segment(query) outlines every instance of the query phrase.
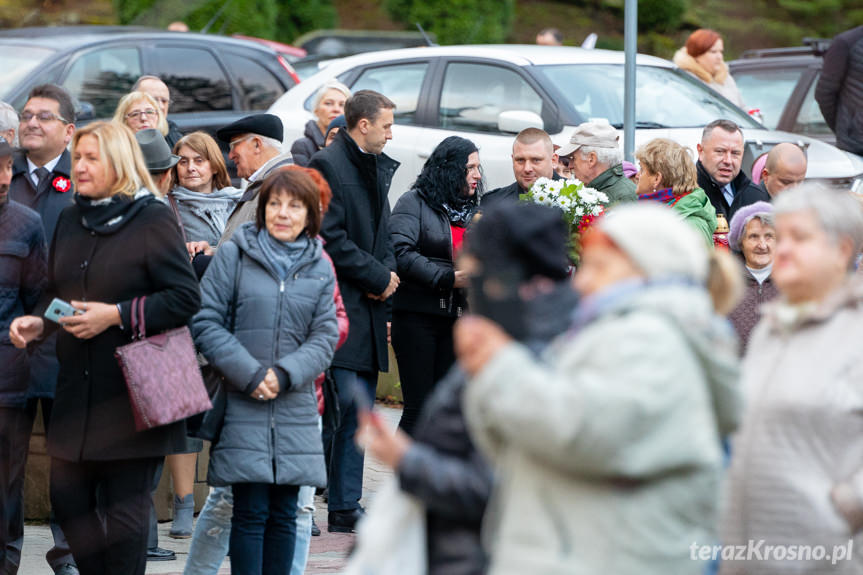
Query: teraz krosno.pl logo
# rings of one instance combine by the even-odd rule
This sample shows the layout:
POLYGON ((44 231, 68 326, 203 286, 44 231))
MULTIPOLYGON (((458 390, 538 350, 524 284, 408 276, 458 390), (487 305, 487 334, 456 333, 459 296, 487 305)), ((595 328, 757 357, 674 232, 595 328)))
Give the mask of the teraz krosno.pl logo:
POLYGON ((750 540, 744 545, 700 545, 694 541, 690 546, 690 559, 705 561, 711 560, 734 561, 829 561, 834 565, 841 561, 851 560, 853 549, 853 540, 848 540, 847 544, 830 546, 822 545, 770 545, 764 540, 750 540))

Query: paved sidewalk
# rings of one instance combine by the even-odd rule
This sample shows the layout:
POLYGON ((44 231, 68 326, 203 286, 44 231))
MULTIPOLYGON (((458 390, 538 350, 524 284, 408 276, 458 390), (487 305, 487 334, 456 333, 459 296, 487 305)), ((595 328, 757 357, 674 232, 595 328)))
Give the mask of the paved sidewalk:
MULTIPOLYGON (((316 521, 322 532, 321 537, 312 537, 309 560, 307 565, 306 574, 339 574, 345 566, 347 555, 353 543, 354 535, 331 533, 327 532, 327 513, 326 504, 316 497, 316 521)), ((44 556, 53 543, 50 530, 47 525, 25 526, 25 535, 22 564, 18 575, 53 575, 45 560, 44 556)), ((149 562, 146 573, 151 574, 181 575, 188 555, 190 540, 178 540, 167 537, 171 523, 160 523, 160 546, 173 550, 177 555, 177 561, 149 562)), ((367 506, 382 483, 392 472, 378 461, 369 456, 365 461, 365 467, 363 491, 363 504, 367 506)), ((397 426, 402 410, 377 404, 376 409, 394 429, 397 426)), ((229 563, 226 559, 219 574, 230 574, 229 563)))

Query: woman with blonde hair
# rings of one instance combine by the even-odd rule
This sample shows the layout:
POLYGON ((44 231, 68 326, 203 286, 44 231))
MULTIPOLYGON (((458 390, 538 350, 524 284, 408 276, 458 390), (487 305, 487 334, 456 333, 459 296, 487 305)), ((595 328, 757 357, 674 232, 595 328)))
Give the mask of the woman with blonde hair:
POLYGON ((715 30, 705 29, 698 29, 689 36, 684 47, 680 48, 675 54, 673 60, 675 64, 683 70, 689 72, 704 83, 739 107, 744 106, 741 94, 724 60, 724 45, 722 37, 715 30))
POLYGON ((639 200, 648 200, 657 201, 670 206, 699 231, 708 246, 713 246, 713 236, 717 223, 715 210, 706 194, 697 184, 697 171, 688 149, 673 140, 662 138, 657 138, 640 147, 635 153, 641 167, 638 177, 636 192, 639 200))
POLYGON ((309 121, 305 127, 304 136, 294 142, 290 150, 295 164, 302 166, 308 166, 310 159, 314 154, 325 146, 326 135, 331 122, 344 113, 345 102, 351 95, 350 89, 339 81, 333 79, 320 87, 315 95, 312 108, 315 119, 309 121))
POLYGON ((169 129, 167 120, 162 113, 160 107, 153 97, 144 92, 136 91, 125 95, 119 102, 112 120, 118 123, 123 124, 130 128, 134 133, 146 129, 158 129, 163 136, 167 136, 169 129))
POLYGON ((13 344, 19 348, 60 328, 57 349, 60 371, 47 443, 51 462, 51 503, 82 575, 117 574, 141 575, 145 574, 151 485, 158 462, 166 455, 182 450, 186 440, 183 422, 137 432, 124 377, 114 354, 116 349, 133 341, 131 311, 133 299, 145 296, 144 317, 148 336, 187 324, 200 306, 199 290, 175 218, 168 207, 153 195, 154 186, 132 131, 115 122, 95 122, 76 131, 72 145, 74 203, 61 213, 52 244, 48 285, 34 315, 15 318, 8 333, 13 344), (55 296, 79 311, 54 323, 43 320, 44 311, 55 296))

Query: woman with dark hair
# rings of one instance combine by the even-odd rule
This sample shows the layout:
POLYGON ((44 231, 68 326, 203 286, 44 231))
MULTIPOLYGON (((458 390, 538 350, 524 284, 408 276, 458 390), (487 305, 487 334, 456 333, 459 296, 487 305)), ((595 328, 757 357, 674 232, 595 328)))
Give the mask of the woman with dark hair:
POLYGON ((398 364, 405 407, 399 427, 411 434, 425 400, 438 380, 445 375, 454 361, 452 333, 453 324, 466 308, 465 289, 468 281, 466 273, 455 268, 454 262, 468 226, 477 209, 478 199, 482 192, 482 176, 477 146, 467 139, 451 136, 442 141, 431 154, 411 190, 399 199, 390 217, 390 228, 397 262, 398 274, 402 281, 393 301, 392 343, 398 364))
POLYGON ((262 186, 255 221, 243 224, 226 244, 218 250, 201 283, 203 307, 192 323, 196 344, 212 366, 220 371, 228 384, 227 404, 220 436, 211 453, 208 480, 212 486, 233 486, 233 514, 229 546, 233 574, 289 573, 292 564, 297 534, 297 503, 299 486, 325 487, 326 477, 314 385, 315 378, 330 365, 338 338, 338 331, 334 298, 335 275, 330 261, 323 255, 322 241, 317 237, 322 219, 320 189, 307 173, 284 168, 267 177, 262 186))

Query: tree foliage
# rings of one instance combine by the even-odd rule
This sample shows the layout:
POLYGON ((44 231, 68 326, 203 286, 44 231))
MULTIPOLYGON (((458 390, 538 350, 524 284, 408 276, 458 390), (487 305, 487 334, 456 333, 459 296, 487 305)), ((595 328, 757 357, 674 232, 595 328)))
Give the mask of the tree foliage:
POLYGON ((638 26, 640 32, 672 32, 680 28, 688 7, 688 0, 638 0, 638 26))
POLYGON ((386 0, 386 8, 392 18, 412 28, 417 22, 426 30, 435 34, 440 44, 490 43, 503 42, 507 39, 513 23, 516 0, 386 0))

